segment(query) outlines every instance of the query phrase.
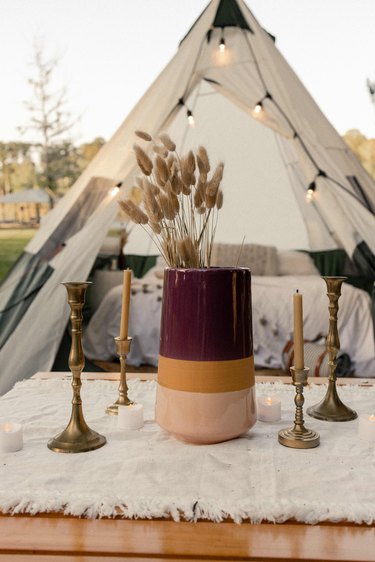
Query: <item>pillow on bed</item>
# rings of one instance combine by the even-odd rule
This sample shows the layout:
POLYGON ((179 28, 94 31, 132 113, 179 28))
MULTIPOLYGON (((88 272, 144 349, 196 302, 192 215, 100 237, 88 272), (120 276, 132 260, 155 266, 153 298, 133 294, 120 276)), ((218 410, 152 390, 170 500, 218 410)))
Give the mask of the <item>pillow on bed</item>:
POLYGON ((298 251, 288 250, 278 250, 278 261, 279 275, 320 275, 318 269, 316 268, 312 259, 307 253, 298 251))
POLYGON ((211 259, 211 266, 228 267, 233 267, 238 261, 238 266, 242 267, 246 267, 250 269, 252 274, 258 276, 278 276, 278 263, 277 250, 275 246, 269 246, 254 244, 236 244, 214 243, 211 259))

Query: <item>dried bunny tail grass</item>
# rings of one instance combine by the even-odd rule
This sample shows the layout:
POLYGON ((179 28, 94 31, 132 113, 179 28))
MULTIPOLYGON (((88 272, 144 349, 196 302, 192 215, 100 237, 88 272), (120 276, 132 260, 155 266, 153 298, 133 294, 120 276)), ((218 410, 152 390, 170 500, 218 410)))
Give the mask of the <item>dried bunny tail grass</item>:
POLYGON ((158 235, 161 234, 161 227, 159 223, 160 222, 154 222, 150 221, 149 224, 150 227, 154 233, 158 235))
POLYGON ((212 196, 207 193, 206 192, 205 201, 205 202, 207 209, 211 209, 215 207, 216 201, 216 194, 212 196))
POLYGON ((164 216, 160 206, 157 200, 153 194, 150 188, 149 190, 144 192, 143 197, 143 203, 147 214, 151 222, 158 222, 162 220, 164 216))
POLYGON ((184 262, 186 267, 197 268, 199 265, 199 255, 195 244, 190 236, 186 236, 181 240, 178 241, 177 249, 184 262))
POLYGON ((155 196, 157 196, 160 192, 160 188, 148 179, 144 177, 142 179, 142 188, 144 191, 149 192, 149 191, 155 196))
POLYGON ((140 130, 136 130, 138 131, 135 131, 135 135, 136 135, 140 138, 146 141, 150 141, 152 140, 152 136, 146 132, 140 130))
POLYGON ((133 147, 135 152, 138 165, 141 170, 144 174, 148 176, 152 174, 153 165, 151 160, 145 152, 140 146, 135 144, 133 147))
POLYGON ((173 152, 176 150, 176 144, 175 144, 167 133, 163 133, 159 135, 160 140, 165 147, 168 151, 173 152))
POLYGON ((180 206, 178 198, 174 192, 172 190, 169 195, 171 203, 176 214, 176 217, 179 212, 180 208, 180 206))
POLYGON ((224 195, 222 190, 219 190, 217 194, 216 205, 217 209, 219 210, 221 209, 223 205, 224 195))
POLYGON ((130 200, 123 200, 118 202, 121 208, 129 217, 132 221, 138 224, 148 224, 148 218, 146 214, 136 205, 130 200))
POLYGON ((219 163, 215 170, 215 171, 207 185, 207 194, 210 196, 214 196, 216 195, 221 181, 223 176, 224 165, 223 163, 219 163))
POLYGON ((135 179, 135 181, 138 187, 141 187, 139 188, 143 189, 143 178, 144 180, 143 176, 137 176, 135 179))
POLYGON ((167 167, 170 174, 174 173, 174 169, 177 165, 177 163, 175 155, 173 153, 169 153, 169 154, 166 160, 167 167))
POLYGON ((186 158, 186 164, 188 171, 192 174, 194 174, 196 167, 195 158, 193 153, 190 149, 186 158))
POLYGON ((170 182, 173 190, 176 195, 178 195, 181 193, 183 185, 181 180, 179 176, 178 176, 176 172, 171 178, 170 182))
POLYGON ((198 208, 197 209, 197 213, 200 215, 202 215, 206 213, 206 207, 202 206, 198 208))
POLYGON ((208 155, 206 150, 203 146, 199 146, 197 152, 197 160, 199 156, 199 158, 201 162, 201 166, 203 167, 202 171, 199 167, 201 173, 203 171, 207 173, 210 171, 210 165, 208 155))
POLYGON ((152 148, 153 152, 163 157, 167 157, 168 156, 168 152, 164 146, 156 145, 154 144, 152 148))
POLYGON ((155 164, 156 170, 158 176, 161 180, 163 186, 168 180, 169 176, 168 169, 167 165, 165 161, 161 156, 157 155, 155 160, 155 164))
POLYGON ((198 188, 195 190, 194 197, 194 204, 195 208, 199 210, 204 200, 204 196, 203 198, 202 193, 198 188))
POLYGON ((158 200, 160 204, 160 206, 165 218, 171 221, 173 221, 177 214, 170 197, 162 193, 159 194, 158 200))

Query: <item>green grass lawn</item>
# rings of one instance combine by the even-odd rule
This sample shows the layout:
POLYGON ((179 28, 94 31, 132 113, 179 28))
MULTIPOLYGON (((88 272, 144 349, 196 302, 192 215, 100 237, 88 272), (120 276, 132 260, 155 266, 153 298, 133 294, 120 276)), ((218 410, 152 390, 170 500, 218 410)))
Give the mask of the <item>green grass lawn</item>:
POLYGON ((35 229, 0 229, 0 283, 5 276, 5 275, 21 253, 24 248, 31 238, 32 238, 36 231, 35 229))

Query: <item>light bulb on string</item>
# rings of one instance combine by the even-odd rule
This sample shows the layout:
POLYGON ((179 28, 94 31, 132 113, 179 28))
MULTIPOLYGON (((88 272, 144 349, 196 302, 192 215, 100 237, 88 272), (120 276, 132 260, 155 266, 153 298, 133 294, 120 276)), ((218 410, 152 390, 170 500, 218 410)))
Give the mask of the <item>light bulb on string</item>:
POLYGON ((187 117, 188 123, 191 127, 195 127, 195 120, 193 115, 191 111, 192 110, 187 110, 187 117))
POLYGON ((258 117, 262 114, 263 110, 263 107, 262 102, 258 102, 255 106, 253 112, 256 117, 258 117))
POLYGON ((316 186, 315 182, 312 182, 309 186, 306 193, 305 198, 308 203, 310 203, 313 201, 316 188, 316 186))
POLYGON ((220 53, 224 53, 224 52, 226 48, 224 37, 222 37, 220 41, 219 48, 220 53))

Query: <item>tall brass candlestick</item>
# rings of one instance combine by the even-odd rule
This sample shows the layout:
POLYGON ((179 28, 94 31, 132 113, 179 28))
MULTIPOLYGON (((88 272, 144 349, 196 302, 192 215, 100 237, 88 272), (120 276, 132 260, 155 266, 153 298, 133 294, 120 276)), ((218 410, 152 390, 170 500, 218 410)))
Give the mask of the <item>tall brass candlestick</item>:
POLYGON ((69 364, 73 377, 72 382, 73 394, 71 418, 65 430, 54 438, 49 441, 47 447, 56 452, 75 453, 91 451, 103 446, 106 442, 106 438, 88 427, 83 416, 82 403, 80 394, 81 384, 81 372, 84 367, 85 361, 81 342, 82 320, 82 309, 84 304, 86 289, 90 283, 86 282, 70 282, 62 284, 66 287, 68 294, 68 300, 71 310, 70 318, 72 326, 72 340, 69 358, 69 364))
POLYGON ((346 277, 342 277, 324 276, 327 287, 327 295, 329 299, 329 328, 326 342, 326 346, 329 356, 329 368, 330 372, 328 380, 328 387, 327 392, 323 400, 319 403, 307 409, 307 413, 311 416, 318 419, 328 421, 347 421, 355 419, 358 415, 355 411, 343 404, 339 397, 337 392, 336 381, 337 380, 336 371, 337 364, 336 357, 340 347, 340 341, 337 327, 338 301, 341 294, 341 286, 346 277))

